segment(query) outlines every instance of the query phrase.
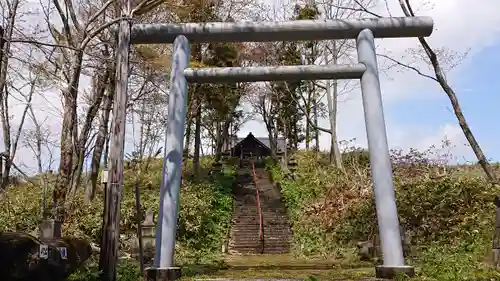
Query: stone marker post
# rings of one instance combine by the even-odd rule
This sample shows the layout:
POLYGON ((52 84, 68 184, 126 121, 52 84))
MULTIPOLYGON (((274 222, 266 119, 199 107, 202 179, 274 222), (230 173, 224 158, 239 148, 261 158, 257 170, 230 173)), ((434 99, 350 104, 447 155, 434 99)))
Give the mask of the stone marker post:
POLYGON ((61 222, 53 219, 46 219, 41 221, 39 228, 39 239, 42 240, 57 238, 61 238, 61 222))
POLYGON ((156 225, 154 221, 154 212, 149 210, 146 214, 145 219, 141 225, 142 233, 143 247, 144 251, 143 255, 145 259, 150 260, 154 258, 155 249, 156 233, 156 225))

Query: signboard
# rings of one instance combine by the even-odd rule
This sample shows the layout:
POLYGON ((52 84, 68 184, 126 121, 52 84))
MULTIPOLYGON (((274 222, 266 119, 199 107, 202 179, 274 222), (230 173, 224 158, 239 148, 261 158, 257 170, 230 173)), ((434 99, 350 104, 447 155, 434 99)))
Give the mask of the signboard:
POLYGON ((43 245, 42 243, 39 247, 39 258, 42 259, 48 259, 49 253, 48 245, 43 245))
POLYGON ((102 184, 106 184, 108 181, 108 171, 106 170, 102 170, 102 174, 101 181, 102 184))
POLYGON ((66 260, 67 260, 67 248, 65 247, 58 247, 59 253, 60 251, 61 259, 66 260))

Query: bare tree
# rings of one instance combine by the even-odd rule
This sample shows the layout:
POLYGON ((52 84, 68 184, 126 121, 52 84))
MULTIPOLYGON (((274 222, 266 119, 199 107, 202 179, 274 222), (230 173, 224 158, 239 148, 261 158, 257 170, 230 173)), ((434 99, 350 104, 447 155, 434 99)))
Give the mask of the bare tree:
POLYGON ((84 62, 86 49, 106 28, 118 22, 121 18, 117 18, 106 21, 105 13, 115 1, 111 0, 103 3, 88 4, 86 13, 78 14, 71 1, 53 0, 52 5, 42 6, 51 37, 57 46, 52 50, 57 54, 54 59, 48 58, 48 64, 52 65, 52 69, 47 71, 47 75, 60 79, 64 86, 61 88, 63 103, 63 114, 61 130, 59 171, 53 194, 54 216, 59 220, 64 220, 64 203, 69 190, 72 186, 72 181, 78 180, 79 176, 74 180, 74 166, 81 167, 82 157, 77 157, 85 147, 79 140, 85 140, 88 135, 88 128, 92 123, 102 98, 103 91, 95 91, 100 97, 94 97, 94 101, 99 101, 89 107, 82 132, 83 137, 79 138, 77 112, 79 97, 79 91, 80 79, 84 69, 84 62), (63 25, 60 31, 51 23, 54 19, 50 18, 55 13, 63 25))
MULTIPOLYGON (((420 71, 416 71, 421 75, 431 79, 439 83, 439 84, 448 97, 451 103, 460 126, 464 134, 476 156, 488 179, 495 184, 499 184, 498 180, 492 170, 490 165, 479 144, 473 134, 468 124, 462 111, 454 90, 446 80, 446 76, 439 62, 438 55, 431 47, 425 38, 419 37, 418 39, 430 62, 434 71, 434 77, 428 75, 424 75, 420 71)), ((406 16, 416 16, 410 4, 410 0, 400 0, 400 6, 406 16)), ((401 64, 406 67, 414 70, 418 70, 407 65, 401 64)))
POLYGON ((278 126, 277 122, 279 114, 278 115, 279 105, 275 100, 276 94, 268 82, 264 86, 259 89, 253 91, 254 95, 249 95, 248 99, 254 111, 255 116, 259 116, 262 120, 267 130, 270 143, 270 148, 274 158, 277 146, 278 126))
MULTIPOLYGON (((12 1, 7 1, 3 7, 6 11, 4 9, 5 29, 0 26, 0 104, 0 119, 2 124, 3 142, 5 151, 3 155, 6 159, 1 178, 0 188, 3 189, 7 188, 12 162, 17 148, 17 144, 24 120, 24 116, 21 120, 18 131, 16 135, 16 139, 12 140, 10 119, 9 112, 9 94, 7 88, 7 75, 9 63, 9 58, 11 51, 11 41, 16 21, 16 17, 20 3, 19 0, 14 0, 12 1)), ((1 158, 0 161, 4 161, 1 158)))
MULTIPOLYGON (((330 145, 330 163, 334 163, 338 168, 343 169, 342 160, 338 143, 337 134, 337 108, 339 92, 339 84, 337 80, 326 81, 325 88, 328 107, 328 112, 331 136, 330 145)), ((369 2, 363 0, 359 1, 355 0, 327 0, 322 3, 325 18, 330 19, 340 19, 358 17, 362 14, 354 9, 338 8, 341 7, 348 7, 355 8, 358 2, 369 2)), ((343 60, 350 60, 351 53, 354 48, 352 40, 334 40, 325 44, 324 61, 325 64, 336 64, 343 60)), ((348 81, 341 92, 346 93, 353 89, 348 87, 351 81, 348 81)))
MULTIPOLYGON (((399 61, 388 56, 383 56, 399 66, 406 68, 415 72, 421 76, 437 82, 441 87, 448 97, 453 108, 455 115, 464 134, 479 162, 489 181, 495 184, 499 184, 497 177, 493 172, 490 165, 479 144, 473 134, 468 124, 462 111, 454 90, 448 82, 446 78, 445 71, 440 62, 438 54, 430 45, 425 38, 419 36, 418 40, 434 71, 434 74, 426 74, 418 68, 399 61)), ((399 0, 400 7, 406 16, 416 16, 413 10, 409 0, 399 0)), ((367 7, 359 5, 361 10, 363 10, 375 16, 380 17, 382 16, 369 11, 367 7)))
POLYGON ((23 140, 23 145, 29 149, 34 155, 36 162, 36 170, 38 174, 38 183, 42 190, 42 211, 43 216, 46 216, 47 207, 47 193, 51 184, 51 167, 54 161, 53 156, 53 150, 56 146, 55 142, 52 138, 52 134, 49 127, 48 129, 44 124, 48 117, 47 117, 40 123, 32 107, 30 104, 29 109, 29 116, 32 122, 33 128, 25 130, 23 140))

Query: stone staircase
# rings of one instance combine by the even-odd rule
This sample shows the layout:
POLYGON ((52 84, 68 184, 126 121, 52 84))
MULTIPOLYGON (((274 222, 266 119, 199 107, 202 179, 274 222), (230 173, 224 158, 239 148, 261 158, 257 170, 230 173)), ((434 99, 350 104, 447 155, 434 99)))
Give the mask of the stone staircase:
POLYGON ((271 182, 265 169, 256 169, 260 194, 260 199, 263 221, 263 244, 259 238, 259 220, 258 209, 256 199, 256 190, 252 178, 252 174, 250 169, 241 169, 238 173, 238 183, 233 190, 234 199, 233 208, 232 223, 229 240, 229 253, 235 255, 260 254, 281 254, 290 252, 290 248, 292 236, 285 205, 281 198, 281 193, 271 182))

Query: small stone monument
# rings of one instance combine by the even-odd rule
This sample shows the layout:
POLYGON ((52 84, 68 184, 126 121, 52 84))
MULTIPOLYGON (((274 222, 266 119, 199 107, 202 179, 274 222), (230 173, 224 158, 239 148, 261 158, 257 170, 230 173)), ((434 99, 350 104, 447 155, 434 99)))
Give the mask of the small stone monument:
POLYGON ((224 152, 220 155, 222 155, 221 158, 221 159, 223 163, 227 163, 230 160, 231 156, 230 152, 224 152))
POLYGON ((289 159, 287 165, 289 170, 292 175, 294 174, 297 169, 297 165, 298 166, 297 162, 294 158, 290 158, 292 159, 289 159))
POLYGON ((222 163, 220 162, 216 162, 212 164, 212 168, 210 174, 213 176, 220 174, 222 171, 222 163))
MULTIPOLYGON (((148 211, 145 216, 145 220, 141 224, 142 237, 143 247, 143 254, 144 264, 147 264, 153 261, 155 252, 156 232, 156 225, 154 221, 154 211, 148 211)), ((139 251, 139 242, 137 237, 132 246, 135 258, 140 258, 139 251)))
POLYGON ((43 240, 46 239, 60 238, 61 236, 61 223, 62 222, 51 219, 45 219, 41 221, 39 228, 39 239, 43 240))
POLYGON ((144 247, 152 246, 153 247, 155 246, 156 236, 156 225, 154 221, 154 212, 149 210, 146 214, 145 219, 142 224, 142 229, 143 243, 144 247))

